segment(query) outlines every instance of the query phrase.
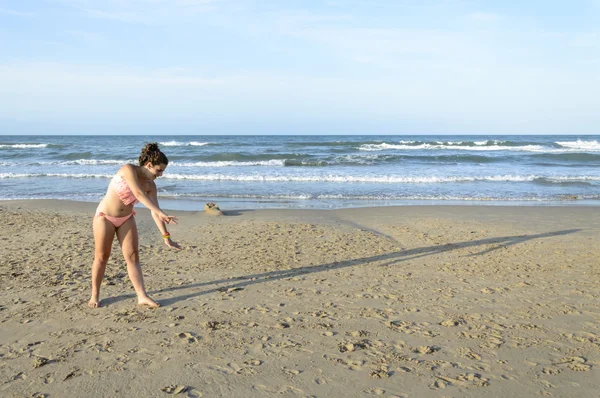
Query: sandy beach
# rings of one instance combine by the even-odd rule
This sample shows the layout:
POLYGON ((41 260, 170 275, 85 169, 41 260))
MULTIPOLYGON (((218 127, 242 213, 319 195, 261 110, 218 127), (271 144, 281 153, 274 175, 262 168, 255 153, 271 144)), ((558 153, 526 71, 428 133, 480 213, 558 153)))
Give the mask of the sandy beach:
POLYGON ((387 397, 525 397, 530 396, 595 397, 600 387, 600 220, 598 207, 411 206, 331 210, 265 210, 227 211, 217 217, 199 212, 167 212, 181 221, 168 229, 184 250, 174 251, 165 247, 147 209, 137 209, 141 260, 148 294, 162 305, 158 310, 139 308, 116 240, 102 288, 101 309, 88 308, 93 250, 92 217, 96 204, 49 200, 0 202, 0 395, 10 397, 115 397, 128 396, 247 397, 251 396, 348 397, 377 395, 387 397))

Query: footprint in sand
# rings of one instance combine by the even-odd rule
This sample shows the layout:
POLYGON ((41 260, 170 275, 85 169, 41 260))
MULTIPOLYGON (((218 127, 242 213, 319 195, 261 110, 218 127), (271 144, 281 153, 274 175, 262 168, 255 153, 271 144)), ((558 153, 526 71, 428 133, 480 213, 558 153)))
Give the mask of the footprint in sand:
POLYGON ((579 363, 572 363, 568 365, 568 368, 574 371, 589 371, 591 368, 591 366, 579 363))
POLYGON ((375 370, 370 373, 370 377, 377 379, 389 378, 390 377, 390 373, 388 369, 378 369, 376 370, 375 370))
POLYGON ((282 370, 285 374, 291 376, 296 376, 303 372, 302 371, 297 369, 291 369, 283 367, 282 370))
POLYGON ((192 333, 188 332, 184 332, 177 334, 177 338, 178 337, 182 340, 180 341, 184 341, 188 343, 196 343, 198 342, 198 338, 193 335, 192 333))
POLYGON ((481 356, 470 349, 471 348, 466 347, 462 347, 457 349, 457 352, 461 357, 476 360, 481 360, 482 358, 481 356))
POLYGON ((586 364, 587 360, 582 357, 563 357, 556 362, 552 365, 562 365, 567 364, 567 368, 571 369, 573 371, 588 371, 591 369, 591 365, 586 364))
POLYGON ((261 384, 257 384, 252 387, 255 390, 260 391, 264 391, 273 393, 284 394, 288 392, 291 392, 295 394, 303 394, 303 391, 293 386, 283 386, 279 388, 275 387, 271 387, 261 384))
POLYGON ((459 324, 459 322, 455 320, 447 320, 440 322, 440 324, 441 326, 450 327, 458 326, 459 324))
POLYGON ((557 362, 553 363, 556 365, 560 364, 573 363, 585 363, 586 361, 587 360, 582 357, 562 357, 564 358, 560 358, 557 362))
POLYGON ((38 368, 43 366, 49 363, 51 361, 47 358, 39 356, 38 356, 34 359, 33 363, 33 367, 36 368, 38 368))
POLYGON ((178 394, 188 391, 190 389, 188 386, 180 385, 171 385, 164 387, 160 390, 166 393, 175 395, 178 394))
POLYGON ((54 378, 52 373, 49 373, 44 376, 44 384, 50 384, 54 382, 54 378))
POLYGON ((370 388, 368 389, 363 391, 364 393, 372 395, 381 395, 385 394, 386 391, 384 389, 378 388, 370 388))
POLYGON ((73 368, 73 370, 66 375, 63 379, 63 381, 65 381, 72 378, 80 375, 80 369, 78 368, 73 368))
POLYGON ((202 326, 206 328, 207 329, 211 330, 228 329, 230 326, 229 322, 212 321, 202 322, 202 326))
POLYGON ((420 347, 416 347, 412 350, 414 353, 425 354, 431 354, 440 349, 438 347, 426 346, 418 346, 420 347))
POLYGON ((545 374, 554 375, 556 375, 562 372, 561 369, 555 368, 545 368, 541 371, 545 374))
POLYGON ((20 372, 19 373, 15 375, 10 378, 10 381, 23 380, 25 380, 27 377, 26 373, 20 372))
POLYGON ((438 376, 438 380, 435 381, 431 387, 435 389, 444 389, 448 386, 454 385, 453 384, 453 380, 449 378, 445 377, 438 376))

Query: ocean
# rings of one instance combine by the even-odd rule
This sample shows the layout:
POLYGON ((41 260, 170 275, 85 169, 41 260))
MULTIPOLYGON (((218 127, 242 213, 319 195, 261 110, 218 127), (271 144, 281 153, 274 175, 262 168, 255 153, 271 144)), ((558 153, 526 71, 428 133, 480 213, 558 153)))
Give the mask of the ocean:
POLYGON ((148 142, 157 142, 170 161, 164 176, 156 180, 161 207, 173 210, 202 210, 206 202, 215 202, 223 209, 296 208, 326 209, 371 206, 444 204, 531 205, 600 205, 600 136, 523 136, 409 135, 285 136, 70 136, 0 136, 0 200, 25 199, 57 199, 98 202, 106 191, 110 179, 122 164, 136 163, 142 146, 148 142))

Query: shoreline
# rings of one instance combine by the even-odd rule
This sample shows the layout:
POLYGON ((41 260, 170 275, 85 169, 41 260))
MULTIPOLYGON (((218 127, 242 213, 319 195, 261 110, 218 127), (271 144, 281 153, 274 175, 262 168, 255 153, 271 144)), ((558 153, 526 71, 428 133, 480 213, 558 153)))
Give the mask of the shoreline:
MULTIPOLYGON (((387 208, 429 208, 433 207, 456 208, 470 207, 497 208, 535 208, 539 207, 546 208, 600 208, 600 201, 594 200, 536 201, 526 201, 474 200, 470 201, 448 200, 419 200, 391 201, 386 204, 379 204, 371 202, 361 205, 356 204, 344 206, 317 207, 313 206, 285 206, 290 203, 281 202, 275 207, 252 206, 258 203, 254 201, 224 201, 211 198, 202 201, 174 200, 158 198, 162 209, 179 212, 202 212, 206 202, 214 202, 225 209, 229 208, 230 211, 333 211, 387 208), (227 206, 232 203, 244 203, 248 206, 227 206), (173 207, 171 203, 178 203, 173 207)), ((65 199, 0 199, 0 204, 33 203, 32 207, 56 206, 61 209, 68 208, 71 204, 76 208, 91 206, 96 207, 100 201, 88 201, 65 199), (63 205, 59 203, 68 203, 69 205, 63 205)), ((141 205, 137 205, 136 210, 146 208, 141 205)))
POLYGON ((139 309, 116 241, 101 291, 102 308, 88 309, 93 242, 91 222, 97 203, 54 200, 0 201, 1 238, 0 263, 0 391, 9 396, 88 394, 92 390, 99 396, 160 396, 179 390, 182 396, 341 396, 374 395, 404 397, 441 395, 475 397, 485 394, 501 396, 551 395, 565 397, 594 396, 600 379, 600 274, 597 241, 600 231, 600 219, 594 206, 404 206, 318 210, 294 209, 223 210, 226 215, 215 217, 200 211, 168 211, 180 220, 168 230, 185 249, 176 253, 164 246, 147 209, 136 207, 136 221, 140 234, 140 257, 149 294, 163 306, 155 310, 139 309))
MULTIPOLYGON (((186 218, 192 217, 215 221, 225 224, 241 219, 268 221, 291 220, 298 223, 302 221, 331 224, 343 224, 346 217, 356 223, 373 226, 383 223, 390 223, 398 216, 400 224, 404 219, 414 222, 431 219, 448 223, 455 221, 484 223, 493 222, 508 224, 508 229, 534 222, 533 227, 541 227, 545 225, 577 227, 583 225, 588 225, 582 230, 592 234, 600 231, 600 217, 596 217, 597 211, 596 206, 493 206, 480 205, 474 206, 452 205, 414 205, 410 206, 385 206, 324 209, 298 209, 294 208, 284 209, 229 209, 221 207, 224 216, 214 217, 206 214, 203 209, 195 210, 167 210, 168 214, 179 217, 179 224, 185 227, 194 224, 186 218)), ((77 214, 89 218, 90 224, 98 203, 53 199, 20 200, 0 201, 0 208, 57 213, 77 214)), ((138 214, 138 228, 155 228, 148 210, 142 205, 137 204, 135 209, 138 214)), ((179 225, 174 228, 182 229, 179 225)))

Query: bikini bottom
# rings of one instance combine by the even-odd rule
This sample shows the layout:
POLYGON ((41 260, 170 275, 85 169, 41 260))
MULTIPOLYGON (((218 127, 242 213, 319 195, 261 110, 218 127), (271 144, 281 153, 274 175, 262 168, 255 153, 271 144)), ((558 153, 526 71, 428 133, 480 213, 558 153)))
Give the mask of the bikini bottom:
POLYGON ((129 215, 121 217, 117 217, 109 216, 102 212, 98 211, 96 211, 95 216, 101 216, 105 218, 112 223, 115 227, 116 228, 118 228, 126 221, 131 217, 137 214, 134 210, 129 215))

